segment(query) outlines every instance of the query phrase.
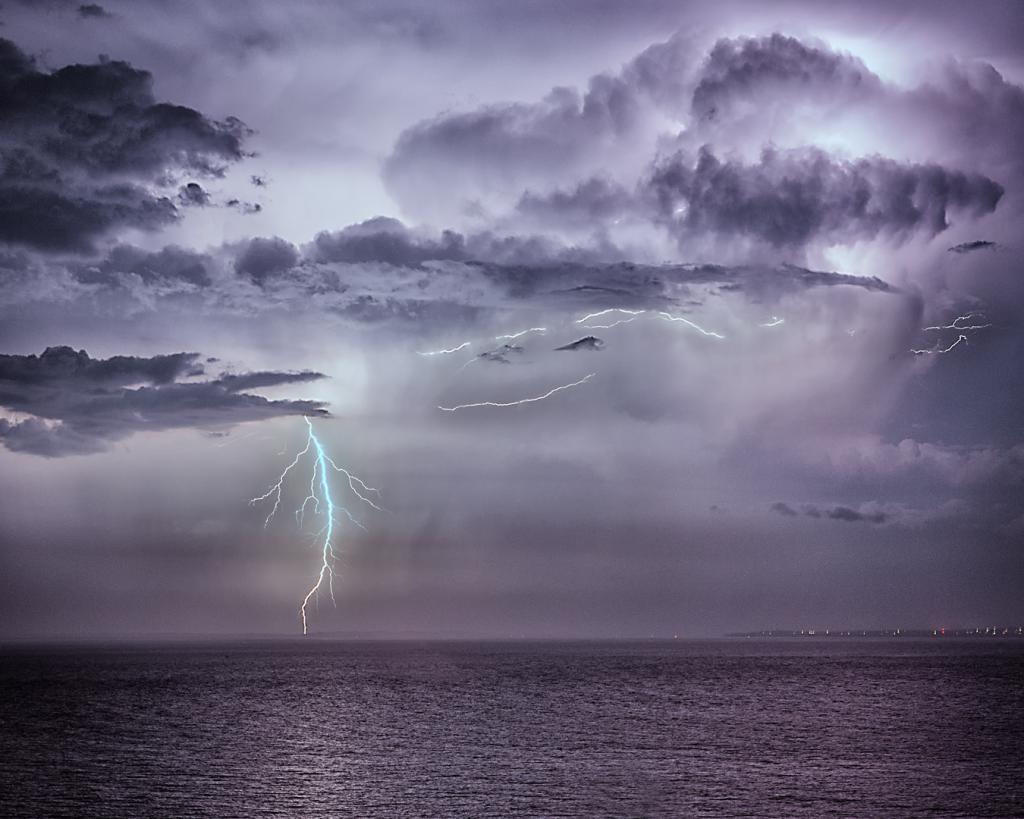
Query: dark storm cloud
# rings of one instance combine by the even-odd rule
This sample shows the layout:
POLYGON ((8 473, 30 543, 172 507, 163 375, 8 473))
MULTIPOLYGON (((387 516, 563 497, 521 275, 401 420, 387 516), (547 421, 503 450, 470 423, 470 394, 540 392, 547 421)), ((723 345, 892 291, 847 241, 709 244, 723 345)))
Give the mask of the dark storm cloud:
POLYGON ((153 230, 177 219, 177 210, 169 198, 155 196, 139 185, 124 183, 98 185, 91 181, 85 183, 64 177, 56 171, 36 162, 26 154, 15 149, 0 152, 0 241, 27 246, 46 251, 90 251, 95 238, 122 226, 153 230))
POLYGON ((878 278, 812 270, 792 265, 750 265, 682 264, 647 265, 627 262, 583 263, 568 261, 553 261, 548 263, 502 264, 475 263, 485 276, 503 288, 512 299, 527 299, 540 296, 554 297, 558 300, 616 306, 624 298, 629 302, 625 306, 668 304, 674 297, 669 294, 680 286, 699 285, 719 285, 733 291, 745 291, 753 295, 788 292, 820 286, 853 286, 880 292, 894 292, 894 288, 878 278))
POLYGON ((377 263, 396 267, 419 268, 429 262, 452 262, 508 264, 544 264, 554 262, 597 262, 620 258, 622 252, 612 246, 569 246, 545 236, 512 234, 503 235, 488 231, 464 234, 454 230, 442 230, 436 236, 412 230, 399 220, 388 217, 375 217, 360 223, 348 226, 338 231, 319 233, 305 250, 305 257, 313 262, 351 265, 377 263))
POLYGON ((825 512, 826 517, 833 520, 848 522, 868 522, 878 524, 884 523, 889 518, 885 513, 879 512, 866 514, 845 506, 835 506, 825 512))
POLYGON ((804 99, 814 98, 827 104, 878 93, 882 87, 879 79, 858 59, 849 55, 836 54, 825 46, 810 45, 794 38, 775 33, 768 37, 728 39, 719 40, 712 49, 700 71, 698 81, 692 97, 692 112, 698 119, 714 119, 738 105, 744 104, 759 109, 781 90, 804 99))
POLYGON ((108 359, 93 359, 84 351, 76 351, 69 347, 50 347, 41 356, 0 355, 0 381, 4 386, 0 396, 5 406, 22 411, 21 406, 12 406, 10 402, 19 403, 14 391, 20 386, 75 385, 106 387, 116 387, 142 383, 160 385, 170 383, 183 376, 203 373, 202 366, 197 364, 198 353, 179 353, 144 358, 132 356, 115 356, 108 359))
POLYGON ((233 209, 243 214, 248 215, 256 214, 262 212, 263 208, 260 203, 245 202, 237 198, 230 198, 225 203, 225 207, 233 209))
POLYGON ((485 351, 477 355, 476 358, 483 361, 506 364, 511 363, 508 355, 521 355, 524 351, 524 347, 520 345, 510 344, 504 344, 499 347, 491 350, 485 351))
POLYGON ((975 216, 993 212, 1003 194, 1003 187, 983 175, 947 169, 937 164, 906 164, 878 157, 847 161, 836 160, 817 148, 793 151, 764 150, 759 163, 752 166, 731 160, 722 161, 705 145, 694 164, 681 152, 659 162, 645 185, 665 223, 678 235, 712 233, 727 236, 750 236, 777 247, 802 245, 819 238, 835 243, 874 238, 880 234, 901 235, 918 229, 932 236, 948 228, 950 213, 956 211, 975 216))
POLYGON ((953 253, 964 254, 979 250, 994 249, 997 247, 997 243, 987 240, 976 240, 962 243, 949 247, 948 251, 953 253))
POLYGON ((235 271, 240 275, 248 277, 257 284, 261 284, 268 278, 285 272, 295 267, 299 260, 299 253, 297 248, 289 242, 278 237, 254 238, 245 243, 235 262, 235 271))
POLYGON ((211 284, 209 270, 214 262, 204 254, 175 246, 167 246, 156 252, 150 252, 128 245, 118 245, 111 249, 105 259, 93 264, 74 264, 71 268, 75 277, 81 282, 112 285, 123 283, 126 276, 138 276, 145 284, 183 282, 202 287, 211 284))
POLYGON ((0 406, 10 411, 31 416, 24 419, 0 419, 0 442, 10 450, 53 457, 102 451, 112 443, 138 432, 182 428, 213 428, 286 415, 326 415, 320 401, 272 400, 242 390, 305 382, 325 377, 317 372, 262 372, 223 376, 205 381, 180 381, 205 374, 197 353, 180 353, 151 357, 117 356, 107 359, 93 359, 85 352, 66 347, 50 347, 40 355, 0 355, 0 406))
MULTIPOLYGON (((65 250, 89 251, 96 239, 119 227, 154 229, 177 219, 177 210, 170 198, 153 193, 147 185, 168 185, 177 174, 220 176, 227 165, 243 157, 242 142, 248 130, 236 119, 217 122, 188 107, 159 102, 153 96, 151 75, 124 62, 104 60, 94 64, 73 64, 51 72, 37 69, 36 62, 7 39, 0 42, 0 240, 48 251, 65 250)), ((187 204, 201 204, 203 190, 194 182, 181 190, 187 204)))
POLYGON ((464 236, 450 231, 444 231, 438 240, 415 236, 400 220, 384 217, 376 217, 366 221, 335 232, 320 232, 314 239, 310 255, 314 261, 347 263, 378 262, 399 266, 417 266, 426 261, 439 260, 464 260, 467 256, 464 236))
POLYGON ((749 238, 778 249, 797 250, 816 240, 836 244, 880 237, 905 240, 913 233, 936 235, 956 218, 964 221, 993 212, 1016 173, 1007 162, 1019 164, 1018 135, 1024 140, 1024 91, 989 66, 951 64, 917 88, 905 90, 883 84, 858 58, 834 51, 824 44, 775 34, 766 37, 719 40, 696 71, 680 35, 648 49, 617 74, 594 75, 586 93, 555 87, 543 101, 489 106, 427 120, 403 132, 384 170, 390 189, 409 210, 429 218, 458 200, 463 206, 452 221, 468 213, 521 218, 547 229, 608 230, 625 219, 634 225, 652 222, 686 240, 749 238), (693 156, 701 142, 757 144, 758 134, 785 122, 796 104, 806 104, 822 116, 831 108, 881 120, 880 132, 904 128, 922 145, 929 139, 942 146, 929 162, 903 162, 872 154, 855 160, 839 159, 814 146, 813 129, 804 148, 765 151, 758 163, 746 164, 707 145, 693 156), (691 146, 686 150, 659 156, 675 129, 675 144, 691 146), (604 156, 615 145, 620 161, 604 156), (980 155, 974 148, 983 142, 989 150, 980 155))
POLYGON ((132 304, 146 311, 191 305, 202 312, 232 311, 253 314, 277 309, 335 313, 357 321, 433 325, 453 321, 473 321, 481 312, 516 305, 571 311, 585 308, 634 307, 669 309, 696 304, 714 292, 743 292, 753 299, 770 298, 814 287, 850 286, 878 292, 895 292, 895 288, 880 279, 783 264, 648 264, 620 261, 629 252, 604 239, 575 245, 536 235, 413 230, 397 220, 379 217, 332 232, 322 232, 300 249, 280 237, 255 238, 202 252, 171 245, 154 252, 122 243, 97 260, 40 259, 19 251, 0 255, 0 295, 7 304, 86 301, 92 305, 119 311, 132 304), (258 295, 245 282, 259 285, 258 295))
POLYGON ((108 18, 112 16, 103 6, 93 3, 83 4, 78 6, 78 14, 83 18, 99 19, 108 18))
POLYGON ((245 390, 290 384, 306 382, 323 378, 323 374, 310 371, 306 371, 290 373, 284 372, 263 371, 236 375, 236 374, 223 375, 212 382, 230 392, 239 392, 245 390))
MULTIPOLYGON (((880 524, 887 522, 890 517, 887 513, 879 511, 859 511, 847 506, 839 505, 823 509, 815 505, 805 504, 802 508, 803 514, 808 517, 816 519, 824 518, 844 522, 865 522, 880 524)), ((774 512, 785 517, 793 518, 798 517, 800 513, 790 505, 784 502, 776 502, 771 505, 770 509, 774 512)))
POLYGON ((209 193, 197 183, 191 182, 180 187, 178 195, 179 200, 182 205, 191 206, 205 206, 211 203, 209 193))
POLYGON ((600 338, 593 336, 587 336, 564 345, 554 348, 557 351, 601 351, 605 346, 605 342, 600 338))

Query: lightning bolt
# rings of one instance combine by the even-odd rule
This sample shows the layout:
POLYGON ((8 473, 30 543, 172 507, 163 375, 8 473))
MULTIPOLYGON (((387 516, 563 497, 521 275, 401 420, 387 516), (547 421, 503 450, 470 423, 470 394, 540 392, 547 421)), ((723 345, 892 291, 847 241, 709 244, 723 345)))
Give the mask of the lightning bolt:
POLYGON ((546 333, 548 328, 540 327, 535 327, 522 330, 514 333, 495 336, 495 340, 513 340, 528 334, 531 333, 546 333))
POLYGON ((579 319, 575 320, 575 323, 582 324, 596 318, 613 313, 620 313, 630 316, 627 318, 620 319, 610 324, 594 325, 586 325, 588 329, 608 329, 626 323, 633 321, 638 317, 646 312, 646 310, 631 310, 623 308, 611 308, 589 314, 579 319))
POLYGON ((760 324, 759 326, 769 328, 778 326, 785 323, 785 319, 774 316, 772 316, 769 322, 760 324))
POLYGON ((438 406, 437 409, 447 412, 454 412, 460 409, 480 407, 494 407, 503 408, 542 401, 559 392, 582 385, 594 377, 597 373, 591 373, 579 380, 571 383, 558 386, 541 395, 508 402, 497 402, 487 401, 457 405, 452 407, 438 406))
POLYGON ((985 329, 993 326, 989 323, 963 326, 959 323, 968 321, 974 318, 985 318, 979 314, 966 314, 968 315, 959 316, 951 323, 947 325, 923 327, 923 331, 941 331, 946 330, 967 331, 985 329))
POLYGON ((673 316, 666 312, 659 312, 659 316, 664 319, 673 322, 682 322, 706 336, 724 340, 725 336, 716 332, 707 330, 701 327, 695 323, 684 317, 678 316, 673 316))
POLYGON ((448 349, 442 349, 431 351, 417 352, 418 355, 425 357, 430 357, 440 355, 446 355, 454 353, 471 346, 471 341, 467 341, 455 347, 448 349))
POLYGON ((298 466, 304 456, 312 452, 313 460, 308 493, 296 511, 297 522, 301 525, 308 506, 312 506, 314 515, 321 512, 321 502, 324 507, 325 526, 316 537, 322 536, 321 562, 316 581, 307 592, 300 607, 303 635, 308 633, 308 606, 311 600, 318 600, 319 594, 326 581, 332 603, 336 603, 333 589, 334 565, 337 556, 334 550, 334 533, 337 522, 336 516, 339 512, 357 526, 363 527, 346 508, 335 503, 329 476, 329 469, 346 476, 348 488, 356 498, 372 508, 382 512, 381 507, 367 496, 380 493, 343 467, 338 466, 325 451, 310 419, 305 417, 308 431, 305 445, 284 469, 277 480, 266 493, 248 501, 252 506, 273 499, 273 504, 264 524, 266 529, 281 505, 284 483, 290 472, 298 466))
POLYGON ((948 353, 962 342, 965 343, 969 342, 967 336, 960 334, 957 339, 950 345, 947 348, 941 349, 937 347, 930 349, 912 349, 909 351, 916 355, 922 355, 941 354, 948 353))

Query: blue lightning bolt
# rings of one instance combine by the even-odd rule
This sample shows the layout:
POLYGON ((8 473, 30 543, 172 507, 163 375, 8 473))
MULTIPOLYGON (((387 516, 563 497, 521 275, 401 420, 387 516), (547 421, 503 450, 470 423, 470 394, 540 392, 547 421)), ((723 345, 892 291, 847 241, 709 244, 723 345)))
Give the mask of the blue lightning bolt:
POLYGON ((336 603, 333 589, 334 565, 337 556, 334 550, 334 532, 337 521, 336 516, 339 511, 356 525, 362 527, 346 508, 335 503, 329 479, 328 468, 345 475, 350 490, 360 501, 377 510, 382 510, 368 495, 379 492, 343 467, 338 466, 326 452, 308 416, 305 421, 309 430, 304 448, 300 450, 282 472, 277 481, 266 493, 250 500, 251 506, 273 498, 273 505, 265 521, 264 527, 268 525, 280 507, 284 483, 289 473, 298 466, 304 456, 312 451, 314 457, 308 493, 296 511, 296 520, 301 524, 307 507, 311 505, 315 515, 321 512, 321 502, 324 507, 325 526, 317 536, 323 538, 321 548, 321 564, 316 581, 307 592, 300 607, 303 635, 308 633, 307 609, 311 600, 317 600, 326 580, 332 603, 336 603))

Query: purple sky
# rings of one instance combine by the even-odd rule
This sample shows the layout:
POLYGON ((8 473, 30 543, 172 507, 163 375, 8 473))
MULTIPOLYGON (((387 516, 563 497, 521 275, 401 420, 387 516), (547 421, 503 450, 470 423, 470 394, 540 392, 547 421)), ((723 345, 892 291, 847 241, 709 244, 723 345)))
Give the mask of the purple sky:
POLYGON ((381 490, 383 511, 353 508, 365 530, 339 520, 334 608, 325 597, 311 615, 311 632, 510 636, 714 635, 736 629, 984 625, 1024 621, 1024 279, 1020 270, 1024 180, 1024 11, 1019 3, 781 3, 239 3, 5 3, 0 55, 0 637, 172 633, 295 633, 299 604, 318 568, 317 521, 290 515, 308 491, 309 469, 286 483, 280 517, 247 503, 267 490, 305 440, 307 414, 332 457, 381 490), (537 397, 568 383, 576 385, 522 406, 445 407, 537 397))

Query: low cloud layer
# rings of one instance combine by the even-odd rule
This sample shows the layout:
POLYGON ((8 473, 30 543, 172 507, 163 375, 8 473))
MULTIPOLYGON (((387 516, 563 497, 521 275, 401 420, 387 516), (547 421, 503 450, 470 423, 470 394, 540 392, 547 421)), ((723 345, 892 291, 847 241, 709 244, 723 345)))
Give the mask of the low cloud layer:
POLYGON ((117 356, 107 359, 93 359, 83 350, 76 351, 68 347, 49 347, 39 356, 0 355, 0 406, 16 415, 0 419, 0 441, 8 450, 52 457, 100 452, 136 432, 181 428, 220 429, 244 422, 289 415, 326 415, 322 402, 270 399, 244 391, 311 381, 325 377, 317 372, 265 372, 223 375, 209 380, 182 380, 204 376, 205 369, 197 353, 179 353, 151 357, 117 356))

